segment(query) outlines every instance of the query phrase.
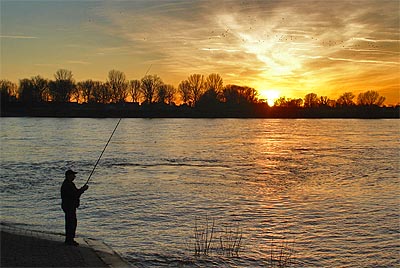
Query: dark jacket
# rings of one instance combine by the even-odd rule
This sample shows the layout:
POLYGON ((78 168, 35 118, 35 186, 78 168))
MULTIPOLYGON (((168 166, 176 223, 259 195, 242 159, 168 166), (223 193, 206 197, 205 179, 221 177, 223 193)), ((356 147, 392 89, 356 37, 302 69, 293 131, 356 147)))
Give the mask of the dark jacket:
POLYGON ((82 189, 78 189, 72 181, 65 179, 62 185, 61 190, 61 194, 62 202, 61 206, 63 210, 63 211, 67 211, 76 210, 79 206, 80 202, 80 198, 81 194, 85 191, 82 189))

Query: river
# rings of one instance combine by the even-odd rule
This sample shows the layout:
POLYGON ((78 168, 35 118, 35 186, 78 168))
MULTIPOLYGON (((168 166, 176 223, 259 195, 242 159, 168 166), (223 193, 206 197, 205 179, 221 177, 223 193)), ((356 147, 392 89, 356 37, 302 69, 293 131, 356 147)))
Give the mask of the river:
MULTIPOLYGON (((102 239, 129 261, 140 267, 263 267, 276 266, 279 253, 290 261, 293 267, 399 267, 400 239, 400 203, 399 170, 400 120, 313 119, 309 120, 273 119, 122 119, 120 124, 93 175, 88 190, 81 198, 81 206, 78 211, 78 235, 102 239), (203 229, 208 235, 213 234, 207 256, 195 256, 196 240, 196 227, 198 235, 203 229), (238 252, 225 249, 234 242, 239 243, 238 252), (220 237, 226 238, 222 251, 220 237)), ((1 126, 1 196, 1 221, 20 223, 32 228, 63 232, 64 220, 60 205, 60 188, 66 169, 71 168, 79 172, 75 181, 79 187, 84 184, 117 122, 117 119, 49 118, 0 118, 1 126)))

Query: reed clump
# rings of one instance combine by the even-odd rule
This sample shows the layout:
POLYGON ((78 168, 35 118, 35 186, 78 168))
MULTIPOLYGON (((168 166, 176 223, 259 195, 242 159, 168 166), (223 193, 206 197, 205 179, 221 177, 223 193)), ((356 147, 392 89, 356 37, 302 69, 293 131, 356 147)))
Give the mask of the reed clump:
POLYGON ((231 257, 232 256, 239 256, 239 251, 240 251, 242 247, 242 243, 243 233, 241 227, 240 229, 238 225, 235 227, 229 226, 224 228, 223 232, 220 233, 219 238, 219 246, 220 254, 231 257))
MULTIPOLYGON (((242 228, 240 228, 239 224, 224 224, 218 225, 215 219, 207 217, 201 221, 197 217, 194 224, 193 233, 187 243, 188 248, 196 257, 205 256, 218 255, 226 257, 238 257, 244 248, 243 243, 244 238, 242 228)), ((275 268, 287 268, 296 266, 299 263, 295 263, 295 244, 294 240, 288 240, 284 238, 272 238, 267 251, 265 251, 265 259, 260 263, 262 267, 275 268)))
POLYGON ((196 219, 195 223, 194 232, 194 251, 196 256, 201 255, 208 255, 210 251, 211 247, 211 243, 212 243, 215 230, 215 221, 213 218, 211 225, 209 224, 209 220, 207 216, 205 226, 199 226, 197 219, 196 219))
POLYGON ((270 250, 269 263, 267 267, 274 268, 285 268, 290 267, 294 265, 294 257, 295 253, 294 246, 294 241, 289 241, 284 239, 279 241, 275 241, 274 239, 271 239, 270 250))
POLYGON ((193 252, 195 256, 208 256, 212 254, 217 254, 226 256, 230 257, 239 256, 240 251, 242 248, 243 234, 242 230, 238 225, 234 227, 229 225, 216 226, 216 222, 214 218, 210 220, 207 216, 204 222, 200 222, 196 219, 193 231, 193 235, 190 240, 188 244, 189 250, 193 252))

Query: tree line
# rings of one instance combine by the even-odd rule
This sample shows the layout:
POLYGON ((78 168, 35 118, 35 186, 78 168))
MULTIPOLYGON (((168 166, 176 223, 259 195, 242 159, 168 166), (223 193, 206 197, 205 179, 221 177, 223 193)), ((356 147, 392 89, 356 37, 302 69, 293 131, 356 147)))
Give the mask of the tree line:
POLYGON ((305 95, 304 99, 286 99, 285 97, 281 97, 275 101, 274 106, 281 107, 303 107, 307 108, 328 107, 340 107, 363 106, 376 106, 381 107, 385 101, 385 97, 380 96, 378 92, 373 90, 370 90, 365 92, 360 93, 357 98, 352 92, 345 92, 336 100, 329 99, 327 96, 318 96, 314 93, 310 93, 305 95))
MULTIPOLYGON (((157 103, 174 104, 178 102, 194 107, 201 101, 208 101, 231 102, 239 104, 242 102, 255 103, 261 102, 255 89, 247 86, 229 85, 224 86, 222 77, 215 73, 206 76, 199 74, 193 74, 179 84, 177 89, 172 85, 163 83, 162 79, 157 75, 146 75, 140 80, 128 80, 123 72, 116 70, 109 71, 106 82, 90 80, 75 82, 71 70, 61 69, 54 74, 54 80, 49 80, 38 75, 30 78, 20 79, 18 85, 8 80, 0 80, 0 86, 1 98, 7 102, 18 101, 26 103, 49 102, 61 102, 100 103, 104 104, 130 102, 145 104, 157 103)), ((386 99, 376 91, 370 90, 359 94, 357 97, 351 92, 345 92, 336 100, 330 99, 326 96, 318 96, 314 93, 309 93, 302 99, 288 99, 281 97, 275 101, 274 106, 281 107, 306 107, 304 108, 347 106, 382 106, 386 99)))
POLYGON ((110 70, 105 82, 90 79, 76 82, 71 71, 64 69, 58 69, 51 80, 38 75, 30 78, 20 79, 18 85, 6 79, 0 80, 0 92, 2 111, 4 111, 4 107, 13 103, 28 106, 44 104, 65 104, 70 103, 108 105, 134 104, 138 107, 146 107, 159 105, 178 107, 182 106, 216 114, 224 108, 226 113, 233 111, 238 115, 242 112, 250 116, 254 114, 261 116, 265 115, 265 110, 289 111, 304 109, 330 109, 362 107, 382 107, 386 97, 380 96, 377 91, 371 90, 361 93, 356 97, 352 92, 344 92, 336 101, 325 96, 319 96, 314 93, 309 93, 303 98, 292 98, 281 97, 275 101, 273 107, 269 107, 266 101, 259 98, 257 90, 251 87, 231 84, 224 85, 222 77, 218 74, 213 73, 206 76, 199 74, 191 74, 176 87, 172 85, 164 83, 158 75, 146 75, 139 80, 128 80, 123 72, 116 70, 110 70))
POLYGON ((219 74, 213 73, 207 76, 199 74, 193 74, 179 84, 177 88, 169 84, 165 84, 158 75, 145 75, 141 80, 128 80, 123 72, 116 70, 109 71, 106 82, 90 80, 75 82, 71 70, 60 69, 54 75, 54 80, 45 79, 39 75, 30 78, 20 79, 18 87, 14 82, 6 80, 0 80, 1 98, 8 102, 38 103, 43 102, 53 102, 64 103, 68 102, 91 103, 100 103, 105 104, 130 102, 142 104, 162 103, 173 105, 178 102, 184 104, 194 107, 202 100, 209 99, 214 99, 223 102, 240 102, 244 101, 254 103, 258 102, 256 89, 245 86, 230 85, 224 86, 223 80, 219 74))

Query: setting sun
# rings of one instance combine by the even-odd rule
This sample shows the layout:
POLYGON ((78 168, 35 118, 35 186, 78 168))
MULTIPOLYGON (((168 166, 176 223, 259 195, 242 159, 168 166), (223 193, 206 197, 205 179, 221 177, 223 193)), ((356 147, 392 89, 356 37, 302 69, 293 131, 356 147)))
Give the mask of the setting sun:
POLYGON ((280 96, 280 92, 276 90, 268 89, 266 90, 260 90, 259 93, 259 98, 263 100, 266 100, 269 106, 273 106, 276 99, 277 100, 280 96))

